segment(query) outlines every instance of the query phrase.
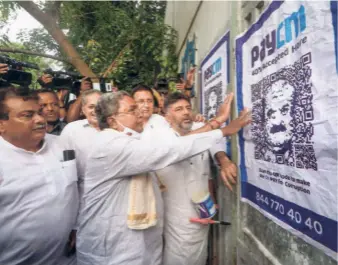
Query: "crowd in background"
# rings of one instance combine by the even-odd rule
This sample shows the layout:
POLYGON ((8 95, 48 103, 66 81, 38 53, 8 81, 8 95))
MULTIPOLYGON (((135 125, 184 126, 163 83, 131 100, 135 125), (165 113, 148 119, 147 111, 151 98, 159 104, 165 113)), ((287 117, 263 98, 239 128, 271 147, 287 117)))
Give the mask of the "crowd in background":
MULTIPOLYGON (((233 94, 229 94, 220 107, 215 117, 207 121, 201 115, 193 113, 190 99, 183 90, 191 85, 192 70, 186 81, 177 84, 178 92, 165 93, 141 84, 135 86, 131 94, 123 91, 104 93, 94 89, 90 79, 83 78, 78 95, 71 100, 68 90, 53 90, 49 85, 53 78, 47 74, 40 77, 42 89, 23 93, 20 89, 9 86, 0 89, 0 210, 0 264, 28 264, 131 265, 206 265, 209 226, 190 222, 190 218, 202 218, 194 206, 196 191, 214 194, 210 166, 211 161, 217 165, 224 184, 231 190, 236 183, 237 168, 225 152, 225 137, 233 135, 250 122, 250 112, 246 109, 226 126, 222 126, 229 119, 233 94)), ((6 66, 0 65, 0 71, 6 71, 6 66)))

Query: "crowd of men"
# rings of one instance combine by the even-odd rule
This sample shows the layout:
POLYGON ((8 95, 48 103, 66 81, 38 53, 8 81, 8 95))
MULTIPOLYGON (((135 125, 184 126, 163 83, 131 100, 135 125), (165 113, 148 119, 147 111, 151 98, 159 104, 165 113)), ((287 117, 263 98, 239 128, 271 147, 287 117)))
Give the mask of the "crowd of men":
MULTIPOLYGON (((103 94, 92 88, 91 82, 86 79, 82 83, 78 97, 70 103, 65 103, 66 91, 55 92, 49 88, 23 93, 20 89, 9 87, 0 89, 0 260, 0 264, 51 265, 77 264, 88 265, 205 265, 207 257, 208 226, 188 222, 190 218, 198 216, 187 188, 188 181, 195 178, 203 179, 207 186, 210 176, 210 157, 218 166, 225 185, 230 189, 236 183, 237 169, 224 152, 224 137, 236 134, 240 129, 250 123, 250 112, 245 109, 226 126, 222 126, 229 117, 233 95, 228 96, 218 110, 216 117, 200 123, 200 116, 194 114, 189 98, 180 92, 168 94, 163 104, 158 104, 156 109, 153 89, 143 85, 136 86, 130 94, 123 91, 103 94)), ((47 84, 51 81, 49 76, 41 76, 42 81, 47 84)))

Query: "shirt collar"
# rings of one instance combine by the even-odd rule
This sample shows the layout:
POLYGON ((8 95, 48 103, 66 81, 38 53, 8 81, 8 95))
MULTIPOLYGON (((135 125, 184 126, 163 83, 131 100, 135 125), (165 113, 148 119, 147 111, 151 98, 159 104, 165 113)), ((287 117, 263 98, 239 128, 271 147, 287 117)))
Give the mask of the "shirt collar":
POLYGON ((83 127, 90 127, 90 125, 87 119, 85 119, 83 123, 83 127))
POLYGON ((22 148, 20 148, 12 144, 1 137, 0 138, 0 142, 1 142, 6 146, 11 149, 15 151, 23 153, 38 154, 42 152, 46 149, 47 144, 45 139, 41 140, 43 141, 42 147, 36 152, 28 151, 22 148))

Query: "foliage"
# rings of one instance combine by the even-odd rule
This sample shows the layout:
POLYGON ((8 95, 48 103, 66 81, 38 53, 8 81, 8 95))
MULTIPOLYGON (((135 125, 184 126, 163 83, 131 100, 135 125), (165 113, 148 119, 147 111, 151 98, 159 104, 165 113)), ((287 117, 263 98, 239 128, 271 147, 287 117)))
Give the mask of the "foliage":
MULTIPOLYGON (((69 40, 92 70, 99 75, 104 72, 115 59, 116 67, 108 76, 114 80, 120 88, 129 90, 134 85, 141 82, 152 86, 157 77, 164 77, 175 76, 177 71, 177 59, 175 54, 176 32, 170 27, 164 24, 164 17, 166 5, 166 1, 71 1, 59 3, 55 1, 46 1, 41 8, 50 13, 67 35, 69 40), (162 51, 167 51, 165 55, 162 51)), ((32 30, 28 32, 21 32, 19 38, 29 49, 40 52, 50 52, 62 56, 62 51, 48 33, 44 30, 32 30)), ((66 65, 67 70, 73 70, 70 65, 66 65)))

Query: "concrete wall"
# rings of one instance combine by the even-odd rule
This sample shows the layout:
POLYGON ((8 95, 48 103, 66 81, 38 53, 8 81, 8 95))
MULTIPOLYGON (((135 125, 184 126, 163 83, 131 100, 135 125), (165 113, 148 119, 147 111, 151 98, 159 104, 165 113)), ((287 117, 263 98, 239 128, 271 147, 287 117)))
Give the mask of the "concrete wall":
MULTIPOLYGON (((199 65, 212 47, 225 32, 229 29, 230 23, 229 18, 230 16, 231 2, 227 1, 168 1, 165 22, 176 29, 178 34, 177 51, 180 59, 178 63, 181 63, 181 59, 184 54, 186 39, 191 40, 195 35, 196 51, 196 64, 199 65)), ((195 101, 196 106, 199 101, 197 92, 197 97, 195 101)), ((196 88, 200 87, 196 78, 196 88)))
MULTIPOLYGON (((223 185, 218 178, 218 202, 220 206, 219 219, 230 220, 233 225, 225 227, 215 227, 213 233, 217 248, 215 248, 215 257, 212 264, 227 265, 333 265, 338 263, 322 252, 282 228, 250 206, 240 201, 240 182, 237 186, 237 190, 231 193, 223 185)), ((230 48, 231 52, 230 89, 235 90, 235 84, 234 37, 244 31, 250 26, 269 3, 265 1, 168 1, 166 17, 166 23, 174 27, 178 32, 177 52, 182 59, 186 38, 191 39, 195 34, 196 40, 196 63, 198 68, 203 59, 213 46, 227 30, 231 30, 231 39, 230 48)), ((232 146, 233 161, 237 162, 237 138, 232 137, 232 146)), ((198 81, 196 87, 197 91, 199 87, 198 81)), ((233 108, 233 113, 237 112, 233 108)))

